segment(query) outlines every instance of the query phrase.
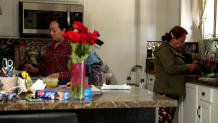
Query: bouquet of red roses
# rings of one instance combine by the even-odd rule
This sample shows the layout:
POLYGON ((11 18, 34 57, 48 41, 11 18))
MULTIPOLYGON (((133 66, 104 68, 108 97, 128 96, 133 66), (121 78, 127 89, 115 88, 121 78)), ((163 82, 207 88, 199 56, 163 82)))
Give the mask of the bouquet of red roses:
POLYGON ((100 35, 95 29, 93 33, 88 32, 88 30, 81 22, 75 21, 74 22, 74 26, 73 24, 74 31, 69 31, 63 34, 63 37, 69 40, 72 48, 72 53, 70 56, 71 58, 72 59, 67 62, 67 66, 68 68, 71 72, 71 98, 76 99, 83 99, 85 95, 85 67, 84 60, 89 56, 90 52, 89 50, 90 46, 95 44, 97 39, 100 35))
MULTIPOLYGON (((90 45, 94 45, 96 43, 97 37, 101 36, 100 35, 95 29, 93 33, 88 32, 88 28, 84 26, 81 22, 77 21, 74 21, 73 27, 74 29, 74 31, 67 31, 67 32, 63 34, 63 37, 69 40, 72 48, 72 54, 70 56, 72 60, 73 63, 80 63, 89 56, 90 52, 89 50, 90 46, 90 45)), ((68 61, 67 65, 69 70, 71 70, 71 61, 68 61)))

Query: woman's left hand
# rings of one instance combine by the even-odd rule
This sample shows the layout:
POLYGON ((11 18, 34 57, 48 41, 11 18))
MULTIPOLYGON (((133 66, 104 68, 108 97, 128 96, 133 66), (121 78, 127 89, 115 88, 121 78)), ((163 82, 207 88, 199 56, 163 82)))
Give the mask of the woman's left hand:
POLYGON ((59 73, 54 73, 49 75, 48 74, 47 78, 55 78, 53 77, 59 78, 59 73))

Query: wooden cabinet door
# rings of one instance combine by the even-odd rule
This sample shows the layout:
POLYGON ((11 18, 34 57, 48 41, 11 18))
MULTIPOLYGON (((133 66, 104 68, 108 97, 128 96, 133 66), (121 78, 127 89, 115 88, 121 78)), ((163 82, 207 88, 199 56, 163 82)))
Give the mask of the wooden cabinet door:
POLYGON ((183 123, 197 123, 197 114, 198 98, 198 85, 189 83, 186 83, 185 87, 186 91, 186 96, 183 97, 183 108, 181 118, 181 120, 184 120, 180 122, 183 123))

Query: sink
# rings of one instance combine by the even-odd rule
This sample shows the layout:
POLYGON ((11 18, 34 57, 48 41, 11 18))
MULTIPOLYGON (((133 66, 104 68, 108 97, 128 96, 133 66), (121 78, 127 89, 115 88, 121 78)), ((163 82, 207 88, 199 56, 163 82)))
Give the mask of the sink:
POLYGON ((213 82, 218 80, 215 78, 209 78, 201 77, 199 78, 198 79, 198 80, 205 81, 213 81, 213 82))

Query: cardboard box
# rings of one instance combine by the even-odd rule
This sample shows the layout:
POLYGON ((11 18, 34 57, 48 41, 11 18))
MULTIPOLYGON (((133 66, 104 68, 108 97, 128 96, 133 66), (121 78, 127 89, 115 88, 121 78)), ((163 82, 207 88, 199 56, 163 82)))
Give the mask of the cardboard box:
POLYGON ((71 92, 70 87, 55 87, 53 88, 47 88, 43 90, 37 90, 36 92, 37 98, 42 98, 51 99, 66 100, 70 100, 71 98, 71 92))

